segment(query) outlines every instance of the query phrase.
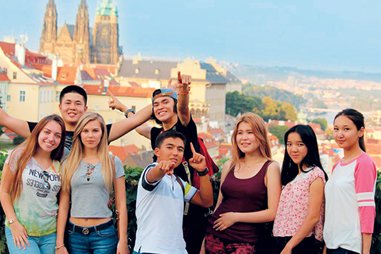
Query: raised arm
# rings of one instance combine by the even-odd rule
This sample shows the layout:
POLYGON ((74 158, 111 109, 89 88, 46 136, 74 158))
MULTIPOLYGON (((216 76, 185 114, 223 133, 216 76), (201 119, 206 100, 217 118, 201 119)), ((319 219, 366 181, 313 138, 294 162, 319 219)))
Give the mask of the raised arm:
POLYGON ((191 167, 192 166, 196 171, 200 178, 200 187, 199 191, 195 193, 195 194, 191 200, 191 203, 207 208, 212 206, 213 204, 213 191, 210 179, 208 172, 209 168, 206 168, 206 164, 205 157, 202 155, 196 152, 192 143, 190 143, 191 149, 193 156, 189 161, 191 167))
POLYGON ((178 96, 177 108, 177 112, 179 119, 183 126, 187 126, 189 124, 190 118, 189 99, 189 95, 191 80, 191 76, 187 75, 183 75, 182 76, 180 72, 178 72, 178 82, 176 86, 176 88, 178 96))
POLYGON ((148 120, 151 116, 152 112, 152 105, 148 105, 142 109, 135 114, 135 115, 112 124, 112 125, 109 136, 109 141, 113 141, 119 138, 132 130, 148 120))
MULTIPOLYGON (((128 108, 128 107, 121 102, 119 102, 121 101, 110 92, 112 91, 108 91, 108 92, 109 97, 110 95, 109 106, 112 110, 115 110, 116 109, 125 114, 126 118, 130 118, 130 117, 134 116, 134 114, 131 110, 129 113, 128 108)), ((143 123, 135 128, 135 131, 139 134, 149 139, 150 139, 151 134, 150 134, 152 126, 146 123, 143 123)))
POLYGON ((0 126, 4 126, 17 134, 25 138, 29 136, 31 132, 30 133, 29 127, 27 121, 21 120, 13 117, 7 114, 4 110, 0 108, 0 126))

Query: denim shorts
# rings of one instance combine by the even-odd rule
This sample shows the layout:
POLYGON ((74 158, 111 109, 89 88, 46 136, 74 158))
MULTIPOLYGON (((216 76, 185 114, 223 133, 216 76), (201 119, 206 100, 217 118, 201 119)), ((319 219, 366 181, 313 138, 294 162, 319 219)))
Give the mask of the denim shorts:
POLYGON ((97 254, 115 254, 117 249, 118 239, 115 227, 112 223, 106 223, 102 224, 92 227, 85 228, 75 225, 70 222, 69 221, 66 228, 67 240, 67 249, 69 253, 84 254, 92 253, 97 254))
POLYGON ((36 237, 34 236, 28 236, 29 247, 28 245, 25 249, 20 249, 14 244, 13 237, 11 231, 9 227, 5 227, 5 233, 8 249, 10 254, 22 253, 25 254, 34 254, 38 253, 45 254, 50 254, 55 253, 56 236, 56 232, 48 235, 36 237))

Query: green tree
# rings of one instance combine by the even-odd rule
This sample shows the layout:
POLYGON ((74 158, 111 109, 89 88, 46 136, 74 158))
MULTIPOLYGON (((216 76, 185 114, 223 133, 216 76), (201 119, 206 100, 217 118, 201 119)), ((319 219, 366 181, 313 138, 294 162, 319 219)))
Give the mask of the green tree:
POLYGON ((322 130, 326 131, 328 124, 326 119, 324 118, 318 118, 314 119, 310 122, 315 123, 320 125, 322 130))
POLYGON ((280 115, 284 115, 285 120, 284 118, 283 120, 297 121, 297 114, 296 110, 293 105, 287 102, 282 102, 281 105, 281 110, 282 114, 280 115))
POLYGON ((253 112, 259 114, 262 110, 263 107, 261 99, 260 99, 256 97, 243 95, 236 91, 232 92, 228 92, 226 95, 226 114, 228 114, 232 116, 236 116, 241 113, 249 112, 253 112))
POLYGON ((270 133, 271 133, 277 137, 279 141, 280 144, 283 144, 284 142, 284 135, 288 129, 288 127, 286 126, 270 125, 268 129, 270 133))

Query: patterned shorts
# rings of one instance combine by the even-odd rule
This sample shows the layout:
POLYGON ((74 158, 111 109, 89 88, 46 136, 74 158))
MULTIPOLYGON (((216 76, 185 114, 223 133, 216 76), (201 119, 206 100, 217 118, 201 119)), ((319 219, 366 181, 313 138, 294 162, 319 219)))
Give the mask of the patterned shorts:
POLYGON ((205 238, 205 244, 206 254, 255 254, 256 252, 255 245, 250 243, 243 243, 227 242, 219 238, 214 236, 211 234, 207 234, 205 238))

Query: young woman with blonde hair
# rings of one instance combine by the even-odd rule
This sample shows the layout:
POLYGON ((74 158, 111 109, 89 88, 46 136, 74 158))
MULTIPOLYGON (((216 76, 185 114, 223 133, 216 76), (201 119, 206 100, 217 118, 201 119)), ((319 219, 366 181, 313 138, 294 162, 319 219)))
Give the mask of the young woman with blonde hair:
POLYGON ((281 189, 279 165, 271 160, 271 153, 267 130, 264 121, 258 115, 251 113, 244 113, 237 121, 232 137, 232 159, 226 163, 222 171, 221 178, 221 186, 214 214, 210 217, 205 240, 206 253, 241 253, 246 254, 258 253, 258 247, 260 243, 260 236, 263 235, 263 223, 273 221, 276 213, 281 189))
POLYGON ((72 148, 70 153, 63 166, 63 183, 60 198, 57 231, 56 253, 108 253, 128 253, 127 240, 127 214, 124 171, 121 162, 117 157, 111 157, 108 152, 107 130, 103 119, 98 113, 85 113, 80 119, 74 132, 72 148), (112 218, 112 212, 108 206, 109 198, 115 192, 115 202, 116 208, 119 213, 118 226, 118 235, 114 226, 112 218), (65 224, 66 226, 67 242, 68 246, 64 246, 65 224), (66 225, 71 200, 70 216, 68 224, 66 225))
POLYGON ((7 219, 5 230, 8 248, 11 253, 36 253, 49 254, 54 253, 56 238, 56 219, 58 206, 57 201, 57 195, 60 189, 61 183, 61 179, 59 173, 59 162, 63 156, 65 135, 65 126, 62 118, 57 115, 51 115, 42 119, 36 126, 29 137, 20 145, 13 150, 8 157, 4 165, 1 184, 1 203, 7 219))

